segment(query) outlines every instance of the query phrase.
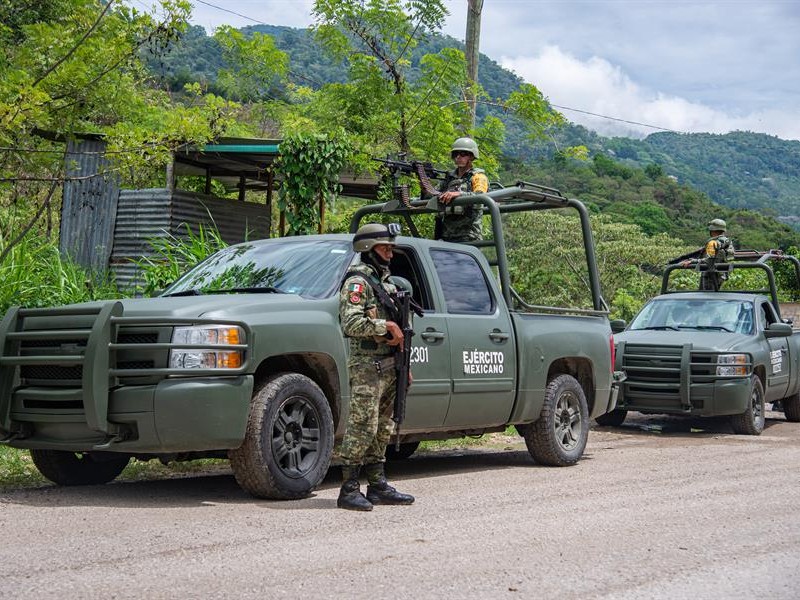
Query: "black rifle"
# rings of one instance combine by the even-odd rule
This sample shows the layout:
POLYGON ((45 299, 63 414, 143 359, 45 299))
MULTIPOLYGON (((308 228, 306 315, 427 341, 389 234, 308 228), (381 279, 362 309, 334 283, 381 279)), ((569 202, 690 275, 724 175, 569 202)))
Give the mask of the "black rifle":
POLYGON ((681 263, 685 260, 690 260, 697 259, 701 258, 704 254, 705 250, 705 246, 702 247, 689 253, 687 253, 672 259, 666 264, 670 264, 669 265, 681 263))
POLYGON ((404 290, 398 290, 394 295, 395 301, 398 311, 398 323, 403 335, 403 349, 398 351, 394 354, 396 375, 396 394, 394 402, 392 419, 396 424, 396 448, 399 449, 400 439, 400 426, 403 422, 405 417, 407 391, 410 385, 409 380, 413 331, 411 324, 411 317, 410 313, 412 310, 420 317, 424 316, 421 307, 413 301, 411 293, 404 290))

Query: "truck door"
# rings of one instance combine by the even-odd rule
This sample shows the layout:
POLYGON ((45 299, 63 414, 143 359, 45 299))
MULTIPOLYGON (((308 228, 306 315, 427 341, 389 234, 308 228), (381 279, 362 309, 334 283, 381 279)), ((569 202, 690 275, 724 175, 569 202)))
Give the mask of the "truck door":
MULTIPOLYGON (((766 338, 769 345, 769 362, 766 366, 767 378, 767 388, 765 394, 765 401, 780 400, 785 396, 787 391, 791 372, 789 362, 789 345, 788 338, 783 337, 779 338, 766 338)), ((774 308, 769 302, 762 302, 760 312, 762 332, 769 324, 779 322, 774 308)))
POLYGON ((475 257, 467 252, 447 249, 431 249, 431 255, 444 298, 449 343, 452 385, 451 399, 445 422, 448 427, 490 426, 505 423, 510 416, 515 396, 516 365, 515 344, 510 316, 504 302, 497 297, 484 269, 475 257))
POLYGON ((412 286, 414 299, 423 309, 424 317, 413 316, 413 326, 415 333, 412 339, 411 366, 413 382, 408 391, 405 419, 401 427, 402 431, 408 431, 442 426, 449 406, 451 385, 450 376, 450 354, 448 350, 447 326, 445 316, 435 310, 430 282, 420 265, 419 258, 413 247, 397 246, 391 264, 391 274, 407 279, 412 286))

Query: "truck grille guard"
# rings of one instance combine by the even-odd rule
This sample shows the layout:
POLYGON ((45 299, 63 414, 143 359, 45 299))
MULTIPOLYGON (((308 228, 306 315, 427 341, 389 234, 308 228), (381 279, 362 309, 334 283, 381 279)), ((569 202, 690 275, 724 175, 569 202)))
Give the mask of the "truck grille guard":
POLYGON ((0 324, 0 444, 28 436, 26 424, 12 421, 11 411, 15 398, 23 398, 31 407, 40 408, 58 402, 65 408, 82 409, 89 428, 107 435, 109 440, 95 449, 102 449, 127 436, 124 428, 108 420, 109 391, 119 385, 121 379, 136 377, 162 379, 170 377, 234 376, 248 372, 252 355, 253 335, 247 324, 238 321, 198 318, 123 317, 123 303, 118 300, 88 307, 82 306, 32 309, 11 307, 0 324), (242 364, 237 368, 159 368, 150 360, 119 360, 119 355, 131 351, 157 353, 168 356, 172 349, 239 351, 243 352, 242 364), (241 327, 245 335, 245 344, 183 344, 153 341, 158 335, 138 332, 140 328, 173 328, 177 326, 227 324, 241 327), (33 385, 19 385, 27 377, 38 381, 33 385), (124 328, 137 328, 129 332, 124 328))
MULTIPOLYGON (((693 344, 674 345, 630 343, 621 340, 616 351, 619 368, 626 372, 627 378, 624 384, 623 398, 626 404, 631 400, 671 401, 678 403, 681 409, 688 412, 697 407, 692 401, 692 385, 741 378, 741 376, 716 375, 718 352, 705 352, 693 351, 693 344)), ((752 372, 752 361, 746 364, 748 373, 752 372)))

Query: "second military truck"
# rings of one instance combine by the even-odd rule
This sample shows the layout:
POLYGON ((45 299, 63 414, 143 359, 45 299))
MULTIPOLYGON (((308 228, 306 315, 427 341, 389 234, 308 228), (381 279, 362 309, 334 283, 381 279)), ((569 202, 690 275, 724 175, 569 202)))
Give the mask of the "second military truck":
MULTIPOLYGON (((347 370, 347 345, 338 322, 338 291, 348 269, 359 257, 352 251, 352 235, 339 234, 272 239, 245 243, 224 249, 184 275, 159 297, 100 302, 45 309, 11 308, 0 325, 0 439, 14 448, 29 448, 35 464, 48 479, 63 485, 103 483, 114 479, 132 458, 176 460, 208 456, 229 457, 237 482, 254 496, 286 499, 306 496, 320 483, 330 466, 334 441, 343 434, 350 395, 347 370)), ((400 453, 411 454, 420 440, 441 439, 501 431, 515 424, 537 463, 560 466, 574 464, 583 455, 591 419, 614 408, 613 339, 600 293, 587 214, 582 204, 539 186, 521 184, 472 198, 484 204, 491 216, 498 278, 480 248, 413 237, 398 237, 391 272, 408 280, 424 316, 415 318, 412 357, 413 382, 399 439, 400 453), (577 208, 582 218, 594 306, 583 311, 530 306, 514 295, 508 277, 500 212, 547 208, 577 208)), ((412 232, 411 209, 424 213, 425 207, 373 205, 358 212, 352 230, 369 214, 389 210, 406 219, 412 232)))
POLYGON ((757 291, 716 291, 668 292, 669 276, 678 269, 698 269, 697 263, 668 266, 664 273, 661 294, 647 303, 624 331, 617 335, 617 367, 625 370, 627 378, 621 389, 617 409, 598 418, 600 424, 620 425, 629 411, 656 414, 703 416, 729 415, 735 433, 759 435, 765 427, 765 403, 781 401, 787 420, 800 422, 800 332, 782 319, 773 270, 768 261, 790 261, 800 282, 800 263, 795 257, 775 252, 737 251, 733 262, 715 265, 723 278, 735 270, 754 269, 765 273, 769 289, 757 291))

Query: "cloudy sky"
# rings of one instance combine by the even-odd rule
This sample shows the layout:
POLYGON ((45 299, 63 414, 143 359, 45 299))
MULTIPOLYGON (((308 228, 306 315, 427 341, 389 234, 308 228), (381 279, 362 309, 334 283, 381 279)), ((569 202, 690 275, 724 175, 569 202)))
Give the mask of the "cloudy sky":
MULTIPOLYGON (((539 88, 569 119, 606 135, 642 136, 659 130, 724 133, 735 129, 760 132, 800 141, 800 0, 733 0, 721 1, 659 0, 484 0, 480 51, 539 88), (654 127, 634 125, 622 121, 640 122, 654 127), (619 119, 593 117, 586 112, 619 119)), ((253 25, 253 21, 210 6, 214 5, 269 24, 302 27, 311 25, 311 0, 194 0, 194 22, 211 30, 222 23, 237 26, 253 25)), ((445 0, 450 12, 444 32, 463 41, 467 0, 445 0)))

